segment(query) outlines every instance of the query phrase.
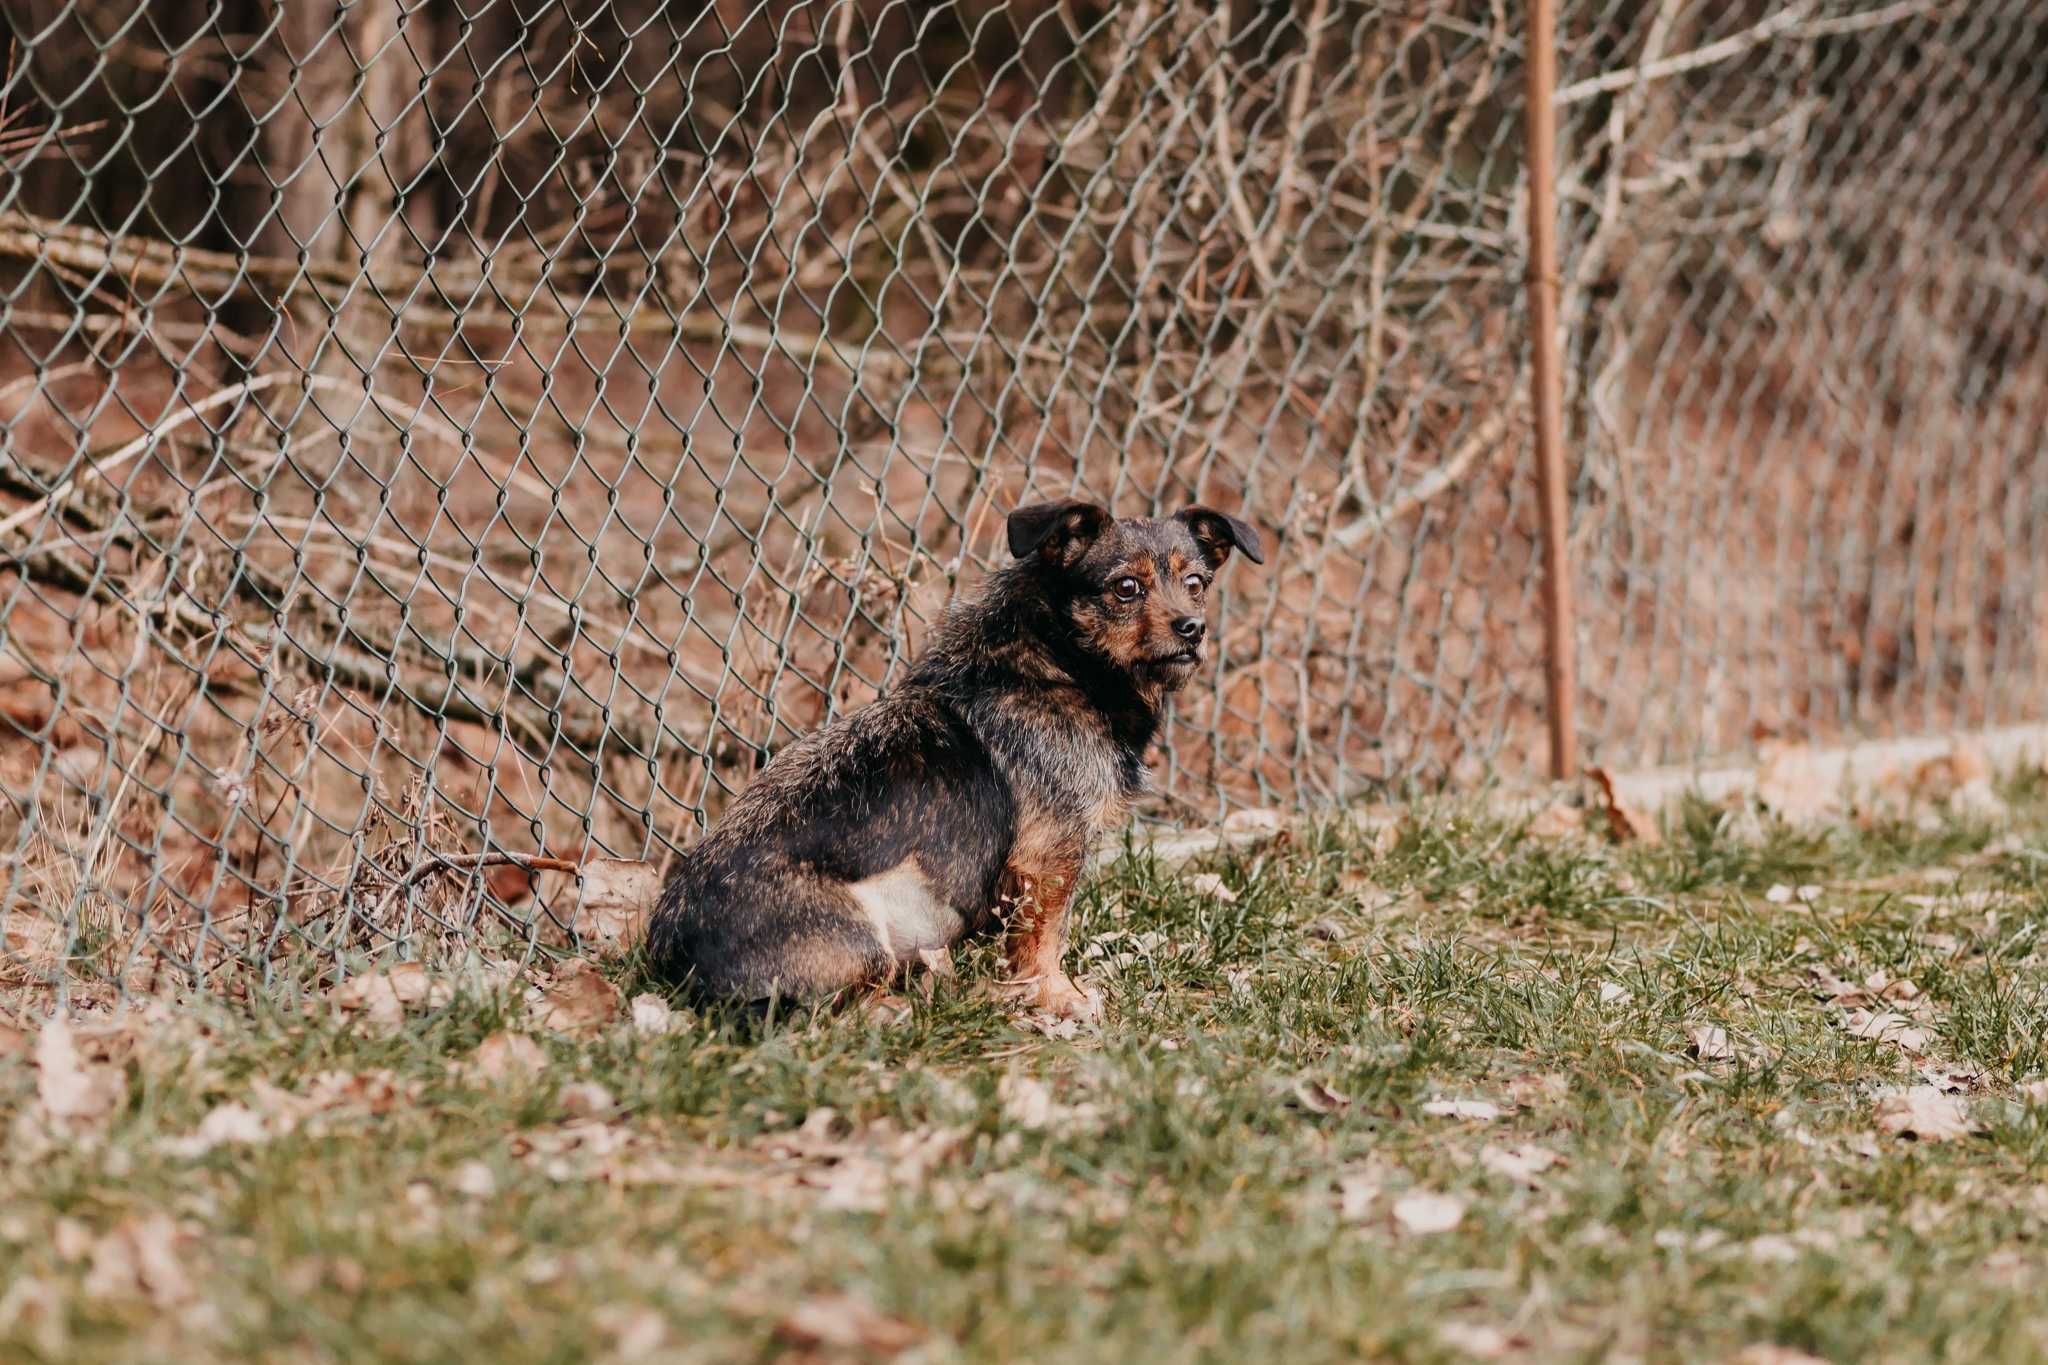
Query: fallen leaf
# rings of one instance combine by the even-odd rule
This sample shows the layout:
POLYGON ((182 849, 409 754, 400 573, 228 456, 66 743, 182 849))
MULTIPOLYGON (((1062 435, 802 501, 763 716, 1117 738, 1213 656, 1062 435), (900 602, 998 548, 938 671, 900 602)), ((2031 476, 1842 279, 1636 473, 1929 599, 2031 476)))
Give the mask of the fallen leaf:
POLYGON ((1395 1220, 1405 1232, 1417 1235, 1435 1234, 1455 1229, 1462 1221, 1466 1208, 1465 1202, 1453 1196, 1419 1191, 1405 1196, 1395 1201, 1392 1212, 1395 1220))
POLYGON ((1582 809, 1565 802, 1557 802, 1548 806, 1531 819, 1526 832, 1533 838, 1548 840, 1560 840, 1573 837, 1584 832, 1585 814, 1582 809))
POLYGON ((1688 1029, 1688 1053, 1701 1060, 1722 1060, 1732 1058, 1735 1054, 1725 1030, 1717 1026, 1707 1025, 1697 1025, 1688 1029))
POLYGON ((1911 799, 1920 804, 1945 806, 1953 812, 1995 817, 2006 812, 2005 802, 1995 792, 1991 768, 1983 753, 1974 745, 1960 744, 1948 754, 1922 764, 1914 773, 1911 785, 1911 799))
POLYGON ((593 1030, 607 1023, 618 1013, 621 1001, 618 990, 588 960, 574 959, 562 965, 544 990, 538 1013, 539 1026, 570 1033, 593 1030))
POLYGON ((1732 1359, 1730 1365, 1831 1365, 1827 1360, 1790 1347, 1769 1343, 1756 1343, 1747 1347, 1732 1359))
POLYGON ((1188 890, 1198 895, 1205 895, 1226 903, 1234 903, 1238 898, 1237 894, 1228 887, 1219 874, 1205 872, 1188 876, 1184 881, 1188 890))
POLYGON ((1269 834, 1281 832, 1286 827, 1286 815, 1281 811, 1269 808, 1248 808, 1231 812, 1224 819, 1222 827, 1225 834, 1269 834))
POLYGON ((229 1101, 218 1105, 205 1116, 192 1134, 163 1143, 164 1150, 173 1156, 190 1159, 204 1154, 221 1145, 262 1143, 275 1136, 275 1130, 265 1116, 241 1103, 229 1101))
POLYGON ((1511 1078, 1507 1084, 1507 1090, 1512 1102, 1518 1107, 1524 1108, 1567 1100, 1571 1091, 1570 1079, 1561 1072, 1525 1073, 1511 1078))
POLYGON ((1802 903, 1812 904, 1817 902, 1823 894, 1824 888, 1818 884, 1803 884, 1796 888, 1795 894, 1802 903))
POLYGON ((1013 1072, 1004 1075, 998 1082, 997 1094, 1005 1120, 1019 1128, 1032 1131, 1068 1132, 1099 1127, 1102 1117, 1100 1107, 1090 1103, 1068 1105, 1058 1102, 1049 1084, 1037 1078, 1013 1072))
POLYGON ((59 1259, 69 1262, 77 1262, 85 1259, 90 1255, 95 1239, 89 1227, 79 1219, 66 1217, 58 1219, 52 1234, 52 1245, 59 1259))
POLYGON ((97 1298, 145 1297, 160 1306, 174 1306, 191 1301, 196 1293, 187 1271, 188 1251, 179 1245, 186 1240, 170 1216, 160 1213, 125 1218, 95 1244, 85 1285, 86 1292, 97 1298))
POLYGON ((1478 1160, 1481 1166, 1494 1173, 1522 1184, 1535 1184, 1538 1176, 1561 1162, 1562 1158, 1555 1152, 1539 1146, 1499 1147, 1490 1144, 1481 1149, 1478 1160))
POLYGON ((1797 1261, 1804 1253, 1804 1249, 1790 1237, 1780 1234, 1765 1234, 1741 1243, 1738 1250, 1751 1260, 1767 1264, 1787 1264, 1797 1261))
POLYGON ((607 1088, 594 1082, 580 1081, 562 1087, 557 1098, 559 1107, 564 1116, 571 1119, 595 1118, 611 1112, 615 1107, 614 1097, 607 1088))
POLYGON ((667 1338, 667 1324, 662 1315, 651 1308, 611 1305, 597 1311, 593 1319, 595 1325, 609 1337, 613 1351, 620 1360, 643 1359, 661 1348, 667 1338))
POLYGON ((469 1071, 473 1078, 489 1081, 529 1080, 543 1072, 548 1067, 548 1058, 542 1048, 530 1037, 501 1030, 487 1037, 470 1056, 469 1071))
POLYGON ((381 1115, 416 1097, 422 1084, 417 1080, 402 1081, 386 1068, 361 1071, 332 1069, 317 1073, 308 1080, 302 1099, 309 1112, 360 1110, 372 1115, 381 1115))
POLYGON ((614 859, 594 859, 580 865, 572 928, 582 942, 603 947, 621 947, 638 941, 662 889, 660 869, 652 862, 614 859))
POLYGON ((1433 1117, 1447 1117, 1468 1120, 1488 1122, 1498 1119, 1501 1115, 1500 1109, 1492 1103, 1484 1100, 1466 1100, 1450 1099, 1427 1101, 1421 1107, 1422 1114, 1433 1117))
POLYGON ((1765 893, 1766 900, 1771 903, 1780 905, 1789 904, 1795 897, 1794 888, 1785 884, 1773 884, 1765 893))
POLYGON ((492 1167, 480 1160, 469 1160, 457 1167, 450 1177, 450 1188, 463 1195, 478 1199, 490 1199, 497 1191, 497 1182, 492 1167))
MULTIPOLYGON (((1056 1041, 1073 1041, 1081 1037, 1082 1024, 1076 1018, 1057 1016, 1045 1011, 1029 1011, 1011 1016, 1011 1021, 1014 1026, 1037 1033, 1056 1041)), ((901 1002, 903 1007, 903 1017, 908 1018, 909 1010, 908 1002, 901 1002)))
POLYGON ((866 1302, 847 1294, 825 1294, 804 1299, 777 1323, 773 1334, 785 1345, 875 1352, 884 1355, 900 1354, 923 1339, 923 1332, 906 1321, 884 1314, 866 1302))
POLYGON ((1293 1094, 1296 1101, 1303 1107, 1321 1115, 1340 1112, 1348 1108, 1352 1102, 1350 1097, 1320 1081, 1304 1077, 1296 1083, 1293 1094))
POLYGON ((1602 1004, 1625 1005, 1633 1000, 1632 992, 1614 981, 1601 982, 1599 990, 1599 999, 1602 1004))
POLYGON ((453 999, 453 986, 445 980, 431 976, 421 963, 403 963, 386 970, 357 974, 329 991, 329 998, 338 1008, 351 1013, 363 1013, 369 1022, 380 1027, 393 1027, 400 1023, 408 1010, 439 1008, 453 999))
POLYGON ((21 1336, 47 1359, 62 1359, 68 1355, 68 1314, 64 1294, 48 1282, 32 1276, 17 1273, 0 1296, 0 1332, 21 1336))
POLYGON ((1437 1329, 1438 1340, 1447 1348, 1479 1359, 1494 1359, 1506 1354, 1514 1343, 1514 1339, 1501 1329, 1489 1325, 1451 1322, 1442 1324, 1437 1329))
POLYGON ((1338 1179, 1339 1215, 1344 1221, 1354 1223, 1363 1221, 1382 1190, 1383 1182, 1380 1176, 1373 1172, 1341 1174, 1338 1179))
POLYGON ((1839 790, 1831 787, 1813 759, 1810 749, 1802 743, 1771 742, 1764 745, 1756 775, 1755 792, 1758 803, 1790 824, 1808 823, 1835 813, 1839 806, 1839 790))
POLYGON ((1967 1093, 1977 1090, 1982 1077, 1981 1072, 1922 1062, 1915 1069, 1923 1082, 1949 1094, 1967 1093))
POLYGON ((49 1020, 38 1034, 34 1054, 38 1102, 45 1116, 59 1126, 73 1131, 105 1121, 126 1092, 126 1074, 114 1067, 87 1062, 78 1051, 72 1025, 62 1015, 49 1020))
POLYGON ((1895 1012, 1873 1012, 1859 1008, 1850 1010, 1843 1016, 1843 1025, 1852 1036, 1872 1041, 1892 1043, 1908 1053, 1924 1055, 1930 1034, 1907 1017, 1895 1012))
POLYGON ((1608 823, 1611 835, 1618 842, 1634 842, 1653 847, 1662 843, 1661 832, 1653 818, 1628 806, 1622 799, 1611 773, 1605 767, 1591 766, 1585 770, 1599 788, 1603 811, 1608 823))
POLYGON ((1664 1228, 1654 1232, 1652 1240, 1654 1245, 1665 1250, 1687 1250, 1695 1252, 1711 1251, 1723 1245, 1728 1239, 1726 1233, 1716 1228, 1708 1228, 1693 1232, 1678 1228, 1664 1228))
POLYGON ((651 993, 644 993, 633 997, 629 1005, 632 1028, 635 1034, 644 1038, 660 1037, 680 1030, 683 1020, 665 999, 651 993))
POLYGON ((861 1155, 844 1159, 830 1166, 805 1172, 797 1179, 800 1185, 820 1191, 819 1207, 828 1211, 867 1213, 879 1213, 887 1208, 892 1185, 887 1169, 879 1163, 861 1155))
POLYGON ((1884 1132, 1921 1141, 1936 1142, 1969 1136, 1978 1130, 1964 1102, 1929 1085, 1917 1085, 1881 1096, 1876 1107, 1876 1125, 1884 1132))

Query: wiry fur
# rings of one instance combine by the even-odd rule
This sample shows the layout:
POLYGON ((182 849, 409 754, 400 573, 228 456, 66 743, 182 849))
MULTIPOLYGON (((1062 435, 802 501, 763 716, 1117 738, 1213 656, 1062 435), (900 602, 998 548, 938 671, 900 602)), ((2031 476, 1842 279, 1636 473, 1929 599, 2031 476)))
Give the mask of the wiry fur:
POLYGON ((803 738, 776 755, 706 837, 683 856, 664 890, 649 933, 650 956, 663 971, 711 995, 749 999, 824 994, 880 976, 928 951, 1007 920, 1011 967, 1044 1007, 1073 1015, 1093 1006, 1060 969, 1067 907, 1095 836, 1120 821, 1146 779, 1142 759, 1168 699, 1200 665, 1206 583, 1235 547, 1261 562, 1258 534, 1232 517, 1194 507, 1171 519, 1113 521, 1102 508, 1070 501, 1018 509, 1008 527, 1018 562, 996 573, 979 595, 950 609, 924 656, 888 696, 803 738))

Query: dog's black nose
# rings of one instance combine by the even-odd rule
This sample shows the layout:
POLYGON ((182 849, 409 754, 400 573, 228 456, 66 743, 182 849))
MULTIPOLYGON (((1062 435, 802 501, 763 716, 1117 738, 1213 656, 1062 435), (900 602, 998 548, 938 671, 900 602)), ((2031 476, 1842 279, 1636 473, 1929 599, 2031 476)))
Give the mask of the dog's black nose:
POLYGON ((1202 618, 1193 616, 1178 618, 1173 625, 1174 632, 1189 643, 1200 643, 1205 633, 1205 624, 1202 618))

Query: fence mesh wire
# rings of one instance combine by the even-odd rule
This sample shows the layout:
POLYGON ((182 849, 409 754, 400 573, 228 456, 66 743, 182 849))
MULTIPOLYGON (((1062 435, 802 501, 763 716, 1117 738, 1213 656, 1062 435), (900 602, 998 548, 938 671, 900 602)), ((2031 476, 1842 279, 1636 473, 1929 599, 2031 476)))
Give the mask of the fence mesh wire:
MULTIPOLYGON (((272 986, 383 950, 516 949, 604 937, 572 876, 502 865, 407 881, 439 852, 659 859, 688 839, 780 744, 881 689, 950 599, 998 558, 1003 513, 1026 499, 1083 492, 1129 512, 1204 501, 1243 513, 1279 539, 1269 566, 1226 576, 1214 672, 1180 702, 1159 760, 1169 814, 1208 819, 1234 804, 1312 805, 1538 766, 1543 678, 1523 313, 1522 10, 1494 0, 1103 5, 1069 0, 739 0, 691 7, 648 0, 12 0, 0 119, 0 817, 8 843, 0 977, 85 992, 272 986)), ((1582 703, 1590 752, 1612 765, 1726 754, 1767 733, 1831 738, 2039 717, 2048 279, 2048 22, 2028 0, 1568 0, 1562 5, 1564 298, 1582 703)))

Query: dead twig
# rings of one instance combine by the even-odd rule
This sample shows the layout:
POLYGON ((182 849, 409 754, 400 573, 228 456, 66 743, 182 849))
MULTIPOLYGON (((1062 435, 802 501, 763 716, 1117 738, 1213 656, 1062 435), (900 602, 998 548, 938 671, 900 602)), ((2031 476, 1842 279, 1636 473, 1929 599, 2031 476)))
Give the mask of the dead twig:
POLYGON ((389 890, 380 898, 373 924, 389 923, 389 915, 401 897, 411 889, 435 875, 450 872, 473 872, 487 867, 505 865, 517 866, 529 872, 553 871, 579 873, 582 865, 575 860, 502 852, 467 854, 446 854, 428 849, 406 872, 397 876, 389 890))

